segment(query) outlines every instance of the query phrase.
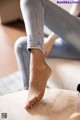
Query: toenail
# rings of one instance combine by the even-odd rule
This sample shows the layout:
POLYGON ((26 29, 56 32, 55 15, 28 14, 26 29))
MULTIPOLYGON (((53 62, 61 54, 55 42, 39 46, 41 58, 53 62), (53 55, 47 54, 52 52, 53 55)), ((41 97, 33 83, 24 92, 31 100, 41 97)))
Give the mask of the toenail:
POLYGON ((25 108, 28 109, 31 107, 28 105, 27 104, 25 108))
POLYGON ((37 102, 38 101, 34 101, 33 105, 35 105, 37 102))

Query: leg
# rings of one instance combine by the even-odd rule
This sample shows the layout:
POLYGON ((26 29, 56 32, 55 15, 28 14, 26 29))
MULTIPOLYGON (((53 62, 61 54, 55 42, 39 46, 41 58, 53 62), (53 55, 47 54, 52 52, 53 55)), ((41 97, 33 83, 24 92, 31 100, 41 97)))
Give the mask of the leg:
POLYGON ((44 53, 46 57, 50 52, 52 48, 52 47, 55 42, 57 38, 57 35, 53 33, 50 35, 49 36, 49 37, 44 40, 44 53))
MULTIPOLYGON (((18 38, 14 46, 14 49, 17 61, 18 67, 22 74, 24 86, 25 89, 28 89, 29 81, 29 68, 30 60, 30 56, 29 52, 28 52, 26 47, 27 45, 27 36, 23 36, 23 37, 18 38)), ((44 52, 45 54, 45 51, 44 52)))
POLYGON ((25 36, 18 38, 15 44, 14 49, 17 61, 20 72, 21 71, 23 79, 24 87, 26 89, 28 89, 29 79, 29 67, 30 59, 30 55, 26 48, 27 44, 27 37, 25 36))
POLYGON ((43 42, 44 36, 43 29, 44 21, 44 17, 43 6, 41 0, 40 1, 34 0, 21 0, 21 8, 23 16, 25 23, 25 25, 27 33, 27 38, 28 38, 27 42, 27 46, 28 50, 30 50, 31 54, 30 52, 30 71, 29 86, 29 90, 27 102, 26 108, 31 108, 35 103, 41 99, 44 93, 45 89, 46 83, 51 73, 51 70, 47 64, 46 64, 44 56, 42 52, 43 50, 43 44, 44 40, 43 42))
POLYGON ((73 47, 72 45, 65 41, 60 38, 56 38, 58 37, 53 33, 54 34, 51 34, 48 38, 44 40, 44 50, 45 56, 52 58, 58 58, 71 59, 74 60, 72 59, 76 60, 80 60, 80 52, 73 47))
MULTIPOLYGON (((46 71, 45 78, 46 80, 43 81, 45 81, 47 80, 49 76, 51 72, 50 68, 46 65, 44 58, 41 51, 39 51, 44 49, 43 48, 43 33, 44 17, 44 13, 46 13, 46 18, 45 22, 47 26, 64 39, 70 42, 71 44, 73 40, 74 42, 74 38, 71 37, 73 33, 77 35, 75 35, 77 43, 75 44, 73 41, 73 45, 77 46, 78 50, 80 48, 79 41, 79 36, 80 38, 79 32, 80 34, 80 28, 77 26, 80 25, 78 20, 73 17, 63 10, 57 7, 57 6, 53 4, 49 1, 39 0, 40 1, 34 0, 22 0, 21 4, 21 8, 23 15, 23 16, 25 23, 27 33, 28 41, 27 40, 28 49, 32 50, 31 51, 31 56, 32 56, 30 60, 30 76, 31 80, 30 81, 31 87, 28 88, 34 88, 35 91, 30 89, 29 91, 33 91, 35 94, 34 96, 29 97, 30 99, 28 103, 28 106, 30 101, 31 106, 35 101, 36 100, 32 100, 37 96, 39 97, 40 93, 40 88, 39 91, 36 88, 31 86, 34 86, 35 85, 31 85, 31 83, 35 83, 31 81, 34 81, 33 79, 36 78, 38 81, 42 79, 40 75, 35 77, 34 78, 34 74, 37 74, 32 72, 32 71, 36 71, 34 66, 36 65, 35 61, 38 60, 36 61, 40 60, 41 62, 41 64, 40 65, 38 61, 37 67, 38 66, 46 66, 44 68, 48 69, 48 75, 46 71), (54 14, 55 18, 54 20, 51 18, 54 14), (62 14, 58 13, 59 9, 61 10, 59 11, 63 13, 62 14), (70 30, 69 26, 73 27, 70 30), (38 48, 34 50, 31 49, 36 48, 38 48), (36 94, 36 91, 38 91, 38 94, 36 94), (59 21, 59 22, 56 20, 57 18, 59 21), (64 17, 67 19, 63 19, 64 17), (69 15, 69 19, 66 18, 68 18, 69 15), (70 22, 74 21, 73 22, 73 23, 70 22), (76 26, 74 25, 75 23, 76 25, 76 26), (66 27, 66 29, 63 28, 66 27), (74 27, 75 29, 75 30, 73 29, 74 27), (39 49, 40 49, 41 50, 37 50, 39 49), (64 16, 68 16, 66 17, 64 16), (60 21, 60 25, 59 23, 60 21), (68 25, 67 23, 68 21, 68 25), (78 25, 77 23, 78 21, 78 25), (52 25, 53 23, 53 27, 52 25), (40 57, 37 57, 38 56, 40 57), (35 69, 32 69, 33 68, 35 69)), ((41 84, 38 83, 38 86, 41 87, 41 84)), ((41 94, 44 93, 44 89, 43 92, 41 90, 41 94)), ((42 88, 45 88, 45 85, 43 85, 44 87, 42 88)), ((39 73, 39 68, 38 71, 37 69, 38 73, 39 73)), ((30 92, 31 95, 33 93, 31 92, 30 92)), ((40 68, 42 69, 44 67, 40 68)), ((43 71, 44 73, 44 70, 43 71)))
POLYGON ((43 55, 41 51, 39 50, 33 49, 31 50, 30 61, 30 73, 29 84, 29 88, 28 95, 27 104, 26 108, 30 108, 34 106, 35 104, 36 103, 43 97, 46 85, 48 79, 51 74, 51 70, 47 64, 46 63, 43 55))
POLYGON ((53 46, 52 47, 51 51, 50 52, 47 57, 54 58, 60 58, 67 59, 76 60, 80 60, 80 52, 77 50, 70 44, 66 42, 60 38, 57 38, 53 46))
MULTIPOLYGON (((80 59, 80 53, 71 45, 67 42, 59 38, 57 40, 57 37, 55 33, 51 34, 47 39, 47 40, 44 41, 44 45, 45 55, 48 55, 48 57, 58 57, 62 58, 75 59, 80 59), (64 54, 63 52, 64 50, 64 54)), ((70 14, 71 14, 77 17, 78 15, 79 17, 80 11, 80 4, 73 4, 70 10, 70 14)))
POLYGON ((73 45, 76 49, 80 50, 80 21, 75 17, 71 15, 66 11, 59 7, 53 3, 47 0, 43 0, 45 1, 45 10, 44 8, 45 12, 44 11, 45 15, 45 23, 47 27, 48 27, 54 32, 58 35, 64 40, 68 42, 73 45))

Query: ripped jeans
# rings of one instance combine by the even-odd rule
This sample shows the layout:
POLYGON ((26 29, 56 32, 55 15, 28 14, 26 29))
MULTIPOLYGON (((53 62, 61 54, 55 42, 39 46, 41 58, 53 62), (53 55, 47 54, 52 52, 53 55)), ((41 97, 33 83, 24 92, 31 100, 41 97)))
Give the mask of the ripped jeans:
POLYGON ((64 40, 71 44, 73 46, 78 50, 80 51, 80 20, 76 17, 73 16, 66 11, 61 8, 60 7, 56 5, 52 2, 48 0, 20 0, 20 5, 24 21, 27 34, 27 46, 28 50, 33 48, 37 48, 43 51, 44 51, 43 45, 44 39, 44 24, 50 29, 54 32, 60 37, 64 40))

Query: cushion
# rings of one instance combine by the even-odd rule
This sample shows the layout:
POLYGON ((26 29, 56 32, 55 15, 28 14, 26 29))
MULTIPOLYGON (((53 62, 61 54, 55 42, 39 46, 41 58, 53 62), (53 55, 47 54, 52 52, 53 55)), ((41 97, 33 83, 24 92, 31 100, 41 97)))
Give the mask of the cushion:
POLYGON ((67 120, 73 113, 77 112, 78 93, 78 92, 71 91, 67 90, 57 89, 53 90, 55 89, 46 89, 45 94, 42 100, 33 108, 29 110, 26 110, 25 108, 27 96, 27 92, 29 92, 25 90, 18 92, 17 92, 0 97, 0 114, 1 114, 3 118, 5 115, 2 114, 2 113, 7 114, 7 119, 10 120, 67 120))

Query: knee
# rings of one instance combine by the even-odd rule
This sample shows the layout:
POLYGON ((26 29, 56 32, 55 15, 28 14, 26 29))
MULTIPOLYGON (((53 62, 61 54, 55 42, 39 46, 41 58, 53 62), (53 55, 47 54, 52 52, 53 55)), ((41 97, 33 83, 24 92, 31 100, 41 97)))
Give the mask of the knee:
POLYGON ((16 53, 20 53, 23 47, 24 48, 26 44, 26 48, 27 46, 27 37, 23 36, 25 37, 22 37, 18 38, 14 45, 14 52, 16 53))

